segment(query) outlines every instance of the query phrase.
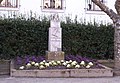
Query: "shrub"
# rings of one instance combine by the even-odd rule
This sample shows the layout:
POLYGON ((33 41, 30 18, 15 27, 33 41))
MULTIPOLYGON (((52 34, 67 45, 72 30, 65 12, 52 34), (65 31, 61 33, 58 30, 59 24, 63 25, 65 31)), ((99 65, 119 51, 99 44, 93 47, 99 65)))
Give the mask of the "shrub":
MULTIPOLYGON (((44 19, 42 21, 34 19, 26 19, 18 18, 16 19, 8 19, 0 20, 0 58, 3 59, 9 59, 13 58, 17 56, 32 55, 37 55, 35 56, 41 55, 45 55, 45 51, 49 50, 48 49, 48 30, 50 23, 48 20, 44 19)), ((62 34, 63 38, 62 36, 63 44, 62 43, 63 48, 63 52, 64 51, 66 55, 72 54, 73 55, 77 55, 86 56, 94 58, 104 59, 113 58, 114 36, 114 27, 113 29, 111 25, 107 25, 99 24, 101 25, 93 24, 95 25, 88 23, 89 24, 78 23, 68 22, 66 23, 62 22, 61 25, 63 31, 62 34)))

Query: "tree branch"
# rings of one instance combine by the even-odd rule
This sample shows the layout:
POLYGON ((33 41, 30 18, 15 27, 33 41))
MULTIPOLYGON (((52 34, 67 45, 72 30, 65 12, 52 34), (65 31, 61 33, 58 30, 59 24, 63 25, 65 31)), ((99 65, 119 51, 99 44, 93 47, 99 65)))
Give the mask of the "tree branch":
POLYGON ((115 4, 115 8, 119 16, 120 14, 120 0, 116 0, 115 4))
POLYGON ((117 14, 111 9, 110 9, 103 3, 99 0, 92 0, 92 2, 96 4, 98 7, 99 5, 99 8, 103 11, 112 19, 115 24, 118 19, 119 17, 120 19, 120 16, 117 14))

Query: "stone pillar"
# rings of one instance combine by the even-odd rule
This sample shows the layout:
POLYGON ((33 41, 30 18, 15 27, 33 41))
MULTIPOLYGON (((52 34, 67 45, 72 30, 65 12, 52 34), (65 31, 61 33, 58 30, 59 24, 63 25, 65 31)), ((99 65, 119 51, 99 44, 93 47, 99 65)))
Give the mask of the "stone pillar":
POLYGON ((50 26, 49 31, 49 38, 48 47, 48 51, 46 52, 46 56, 47 60, 50 60, 48 61, 53 60, 64 60, 64 52, 62 52, 62 28, 60 27, 60 23, 59 16, 57 14, 53 14, 55 15, 51 16, 50 26))

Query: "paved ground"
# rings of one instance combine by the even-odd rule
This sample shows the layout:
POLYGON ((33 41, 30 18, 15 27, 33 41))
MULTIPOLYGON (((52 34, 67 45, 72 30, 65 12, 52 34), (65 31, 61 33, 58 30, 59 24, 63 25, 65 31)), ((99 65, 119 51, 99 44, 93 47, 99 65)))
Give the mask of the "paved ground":
POLYGON ((24 78, 14 77, 4 76, 0 76, 0 83, 120 83, 120 76, 112 77, 98 78, 24 78))

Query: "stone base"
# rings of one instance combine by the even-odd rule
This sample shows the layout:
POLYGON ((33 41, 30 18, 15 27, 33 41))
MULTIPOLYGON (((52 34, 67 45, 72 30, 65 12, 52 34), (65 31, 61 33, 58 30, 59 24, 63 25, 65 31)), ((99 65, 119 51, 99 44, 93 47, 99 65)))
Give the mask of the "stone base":
POLYGON ((60 51, 61 52, 53 52, 47 51, 46 54, 46 58, 48 61, 55 60, 64 60, 64 52, 60 51))
POLYGON ((60 78, 68 77, 66 78, 71 77, 69 78, 73 77, 71 78, 75 77, 76 78, 83 77, 112 77, 113 75, 113 70, 112 69, 102 65, 100 65, 104 68, 102 69, 57 69, 43 70, 36 70, 38 69, 34 70, 18 70, 14 68, 14 65, 12 61, 11 66, 11 70, 10 75, 14 77, 45 77, 43 78, 47 77, 51 78, 55 78, 62 77, 60 78))

